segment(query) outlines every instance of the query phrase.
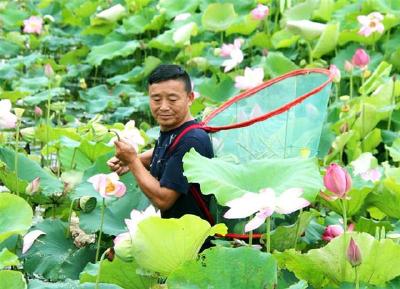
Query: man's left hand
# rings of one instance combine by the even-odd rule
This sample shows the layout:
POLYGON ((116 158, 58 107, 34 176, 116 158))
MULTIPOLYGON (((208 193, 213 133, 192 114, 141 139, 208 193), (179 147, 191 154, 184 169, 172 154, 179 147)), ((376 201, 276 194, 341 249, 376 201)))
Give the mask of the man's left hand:
POLYGON ((124 140, 122 139, 114 142, 116 150, 115 156, 116 156, 123 164, 128 165, 136 160, 138 157, 137 153, 133 146, 124 140))

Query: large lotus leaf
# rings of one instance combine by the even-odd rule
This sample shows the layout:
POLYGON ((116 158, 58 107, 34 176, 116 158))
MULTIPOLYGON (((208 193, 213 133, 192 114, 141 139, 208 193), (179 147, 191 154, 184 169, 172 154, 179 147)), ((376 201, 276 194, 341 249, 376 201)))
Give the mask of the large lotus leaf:
POLYGON ((288 30, 287 29, 283 29, 276 32, 272 35, 271 40, 273 45, 275 49, 283 48, 287 48, 291 46, 297 42, 300 37, 300 36, 294 34, 288 30))
POLYGON ((304 189, 303 196, 310 201, 313 201, 320 190, 323 186, 318 167, 315 159, 266 159, 250 161, 247 163, 239 165, 227 162, 217 158, 209 159, 202 156, 193 149, 183 157, 184 175, 188 178, 189 182, 199 183, 201 187, 202 193, 215 195, 219 204, 223 205, 228 201, 239 197, 248 191, 257 192, 261 189, 269 187, 273 189, 279 194, 287 189, 296 187, 304 189))
POLYGON ((195 259, 199 250, 207 237, 217 234, 226 235, 227 229, 224 224, 218 224, 212 227, 208 222, 194 215, 185 215, 178 219, 173 218, 169 219, 164 219, 157 217, 150 217, 139 223, 132 245, 133 254, 137 263, 145 269, 157 272, 166 277, 186 261, 195 259))
POLYGON ((319 39, 316 45, 312 51, 312 56, 315 58, 319 58, 335 49, 338 40, 339 32, 339 25, 340 24, 337 23, 333 24, 328 24, 319 39))
POLYGON ((260 21, 256 20, 249 14, 248 15, 242 16, 235 21, 227 30, 227 35, 235 34, 236 33, 244 35, 249 35, 256 30, 259 25, 260 21))
POLYGON ((24 256, 24 268, 27 273, 32 274, 36 274, 52 281, 64 280, 65 278, 78 279, 79 274, 83 269, 87 263, 93 260, 95 255, 95 251, 93 247, 77 248, 70 238, 66 238, 67 224, 58 220, 53 220, 47 219, 42 222, 34 226, 33 229, 41 230, 46 233, 36 240, 32 246, 24 256))
POLYGON ((66 89, 61 87, 57 87, 40 92, 31 96, 25 97, 23 101, 28 105, 32 106, 37 105, 49 99, 53 99, 54 97, 63 96, 67 94, 67 90, 66 89))
POLYGON ((5 267, 12 266, 16 266, 20 264, 20 263, 17 256, 9 251, 7 248, 5 248, 1 251, 0 252, 0 270, 1 270, 5 267))
POLYGON ((298 68, 296 64, 293 63, 290 59, 285 56, 280 52, 269 52, 267 58, 266 56, 265 61, 263 65, 264 69, 265 72, 272 77, 276 77, 280 75, 284 74, 298 68))
POLYGON ((315 217, 316 214, 311 212, 302 212, 294 224, 287 226, 278 226, 275 230, 271 232, 271 248, 274 250, 282 251, 286 249, 293 248, 295 245, 296 240, 300 240, 300 238, 304 233, 311 220, 315 217))
POLYGON ((376 221, 372 219, 368 219, 364 217, 361 217, 357 222, 355 227, 355 231, 360 232, 365 232, 375 236, 376 233, 378 229, 379 231, 384 227, 386 232, 392 231, 394 226, 392 225, 390 221, 376 221))
MULTIPOLYGON (((392 86, 393 82, 391 80, 391 83, 387 83, 387 78, 390 74, 392 66, 388 63, 384 61, 379 64, 379 65, 373 72, 373 73, 365 82, 359 89, 360 93, 365 94, 369 94, 379 87, 379 86, 383 84, 392 86)), ((391 92, 394 91, 392 87, 391 92)))
POLYGON ((400 161, 400 137, 393 142, 393 143, 391 147, 385 146, 386 148, 389 152, 391 157, 392 157, 393 161, 398 162, 400 161))
POLYGON ((173 35, 174 31, 172 30, 168 30, 163 33, 159 35, 155 38, 153 38, 149 41, 148 45, 150 48, 154 48, 158 49, 162 51, 169 52, 175 49, 175 44, 173 39, 173 35))
MULTIPOLYGON (((125 262, 117 257, 115 257, 112 262, 105 260, 101 261, 101 269, 100 282, 104 283, 108 283, 115 284, 125 289, 135 289, 150 288, 152 285, 157 283, 157 278, 149 276, 144 276, 137 274, 137 271, 141 269, 139 268, 135 261, 129 262, 125 262)), ((97 277, 99 268, 99 264, 89 263, 80 275, 80 283, 95 282, 97 277)))
POLYGON ((234 5, 230 3, 214 3, 208 5, 202 16, 202 24, 205 29, 217 32, 226 30, 235 22, 237 15, 234 8, 234 5))
MULTIPOLYGON (((63 191, 63 186, 62 182, 52 175, 43 169, 35 162, 26 157, 20 153, 18 155, 18 170, 17 174, 19 178, 29 182, 40 176, 40 186, 44 195, 51 195, 55 193, 63 191)), ((4 162, 7 166, 9 170, 14 170, 15 162, 15 152, 7 148, 0 148, 0 160, 4 162)))
POLYGON ((171 274, 167 280, 168 289, 182 289, 186 288, 197 289, 206 289, 210 288, 227 289, 239 289, 272 288, 277 279, 277 262, 271 255, 249 247, 232 248, 220 247, 214 247, 203 252, 197 260, 192 260, 185 263, 171 274))
POLYGON ((239 91, 234 85, 232 78, 228 76, 222 75, 219 82, 215 76, 211 78, 202 79, 202 80, 197 87, 201 95, 210 99, 217 102, 221 102, 225 101, 238 93, 239 91))
POLYGON ((80 91, 80 98, 87 102, 86 107, 89 113, 96 113, 101 112, 110 107, 115 108, 119 106, 121 102, 120 95, 119 91, 109 89, 106 85, 102 84, 91 88, 86 91, 80 91))
MULTIPOLYGON (((350 200, 345 200, 345 204, 347 215, 350 216, 357 214, 364 204, 365 201, 370 192, 374 189, 375 185, 371 182, 364 181, 359 177, 353 177, 352 187, 348 193, 350 200)), ((341 215, 343 211, 342 208, 341 200, 338 199, 334 201, 328 201, 321 198, 320 200, 322 204, 332 210, 341 215)))
POLYGON ((35 138, 40 141, 45 142, 56 141, 63 137, 67 137, 76 141, 80 140, 80 135, 77 133, 75 128, 54 127, 46 125, 47 124, 43 123, 39 125, 38 125, 35 130, 35 138))
POLYGON ((0 162, 0 179, 4 186, 6 186, 9 190, 11 192, 19 194, 24 194, 26 191, 26 187, 30 183, 26 181, 19 178, 18 177, 14 170, 10 170, 3 162, 0 162))
POLYGON ((0 196, 0 243, 12 235, 19 234, 24 235, 30 227, 32 223, 33 212, 31 208, 27 202, 22 198, 12 194, 6 193, 1 193, 0 196))
POLYGON ((338 285, 342 282, 353 282, 355 279, 355 271, 347 260, 346 255, 346 251, 350 241, 350 236, 354 239, 360 250, 362 258, 362 263, 357 269, 359 276, 361 282, 377 285, 383 285, 387 282, 400 275, 400 245, 388 239, 384 239, 379 241, 367 233, 347 233, 330 241, 326 246, 319 249, 313 249, 304 254, 292 249, 281 253, 277 251, 274 255, 278 260, 280 267, 286 268, 295 273, 296 277, 307 281, 316 288, 323 288, 329 284, 334 284, 338 285))
POLYGON ((369 195, 368 200, 370 204, 376 207, 384 213, 389 216, 395 218, 400 218, 400 208, 398 204, 400 203, 400 169, 394 169, 393 171, 396 175, 389 176, 384 179, 378 187, 378 189, 369 195))
POLYGON ((109 60, 120 56, 125 57, 133 53, 139 46, 139 41, 133 40, 128 42, 118 41, 114 41, 98 46, 94 46, 86 59, 89 64, 96 66, 100 65, 103 61, 107 59, 109 60))
POLYGON ((191 36, 195 36, 196 35, 198 31, 198 27, 196 23, 194 22, 190 22, 176 29, 173 34, 173 40, 176 45, 179 46, 189 45, 191 36))
POLYGON ((197 8, 199 4, 199 0, 188 0, 184 1, 168 0, 160 0, 159 3, 160 11, 166 15, 169 19, 174 17, 179 14, 186 13, 194 13, 197 8))
POLYGON ((87 283, 81 284, 76 280, 72 280, 68 279, 61 282, 57 282, 55 283, 51 282, 47 282, 35 279, 29 281, 29 285, 28 289, 120 289, 124 289, 117 285, 113 284, 109 284, 99 283, 99 284, 98 288, 96 288, 96 284, 94 283, 87 283))
POLYGON ((0 285, 0 289, 26 289, 27 285, 23 275, 21 272, 8 270, 1 270, 0 273, 0 281, 1 279, 0 285))

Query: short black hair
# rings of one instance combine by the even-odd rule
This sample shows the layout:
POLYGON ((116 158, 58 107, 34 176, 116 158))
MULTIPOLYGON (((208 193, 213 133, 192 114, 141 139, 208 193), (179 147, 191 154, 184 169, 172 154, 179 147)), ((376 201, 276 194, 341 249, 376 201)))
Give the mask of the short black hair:
POLYGON ((173 64, 162 64, 158 66, 157 66, 150 74, 148 78, 148 86, 149 86, 155 83, 158 83, 169 80, 179 80, 183 82, 184 83, 186 92, 189 93, 192 91, 192 87, 190 78, 188 74, 181 66, 173 64))

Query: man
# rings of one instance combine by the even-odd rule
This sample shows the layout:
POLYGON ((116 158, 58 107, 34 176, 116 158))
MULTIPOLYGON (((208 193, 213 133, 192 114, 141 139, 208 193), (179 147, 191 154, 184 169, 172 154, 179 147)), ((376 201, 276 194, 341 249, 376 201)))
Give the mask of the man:
MULTIPOLYGON (((186 128, 196 123, 189 110, 194 98, 189 76, 182 68, 176 65, 159 65, 151 74, 148 79, 148 88, 150 108, 152 114, 160 127, 160 135, 156 143, 155 148, 138 155, 134 148, 123 140, 115 142, 116 150, 116 156, 108 161, 110 168, 120 174, 130 171, 136 179, 139 186, 154 206, 160 209, 163 218, 178 218, 186 214, 194 214, 206 220, 206 215, 190 190, 190 185, 183 173, 182 157, 192 148, 202 155, 211 158, 213 154, 211 142, 208 135, 204 130, 197 128, 188 131, 179 141, 172 151, 168 151, 174 139, 186 128)), ((208 206, 209 198, 201 195, 203 201, 208 206)))

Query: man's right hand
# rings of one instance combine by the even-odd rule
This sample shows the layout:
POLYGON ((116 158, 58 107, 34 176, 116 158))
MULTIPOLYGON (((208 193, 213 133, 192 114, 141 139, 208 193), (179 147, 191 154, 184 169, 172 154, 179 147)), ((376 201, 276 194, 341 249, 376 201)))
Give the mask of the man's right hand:
POLYGON ((128 172, 129 170, 128 166, 124 165, 117 157, 111 157, 107 162, 107 164, 111 170, 115 172, 119 175, 122 175, 128 172))

